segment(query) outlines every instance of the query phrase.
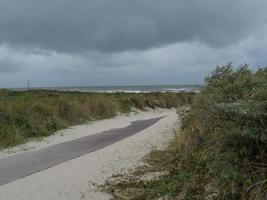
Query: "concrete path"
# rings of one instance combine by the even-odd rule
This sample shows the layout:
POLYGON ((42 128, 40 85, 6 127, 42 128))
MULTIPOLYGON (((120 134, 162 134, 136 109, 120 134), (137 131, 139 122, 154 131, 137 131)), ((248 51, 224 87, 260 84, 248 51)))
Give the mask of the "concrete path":
POLYGON ((89 153, 105 147, 114 143, 137 133, 151 126, 159 121, 163 117, 146 120, 135 121, 129 126, 124 128, 108 130, 97 134, 83 137, 79 139, 59 144, 46 148, 35 151, 27 152, 5 158, 0 160, 0 186, 16 180, 30 175, 67 161, 75 158, 89 153))

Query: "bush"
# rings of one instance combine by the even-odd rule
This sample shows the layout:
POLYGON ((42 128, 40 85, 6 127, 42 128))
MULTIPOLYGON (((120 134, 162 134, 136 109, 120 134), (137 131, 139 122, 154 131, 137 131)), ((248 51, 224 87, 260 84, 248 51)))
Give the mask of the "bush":
MULTIPOLYGON (((203 163, 203 168, 200 173, 205 173, 215 189, 219 199, 262 199, 266 198, 267 176, 267 107, 267 83, 266 68, 260 69, 255 73, 250 70, 247 65, 241 66, 235 71, 231 65, 226 66, 218 67, 206 81, 206 86, 195 98, 192 106, 191 113, 184 121, 184 134, 187 142, 192 143, 189 145, 180 144, 181 152, 187 151, 188 157, 181 155, 182 159, 177 162, 195 162, 194 159, 203 163), (204 151, 211 152, 207 160, 198 154, 204 151)), ((204 194, 205 188, 203 187, 200 193, 204 194)), ((196 186, 192 185, 191 190, 196 186)))
POLYGON ((151 165, 156 165, 163 171, 167 170, 170 173, 158 180, 148 181, 138 181, 134 183, 122 184, 114 185, 117 189, 136 188, 139 192, 139 196, 133 199, 153 199, 167 195, 172 199, 245 199, 262 200, 267 199, 267 68, 262 68, 255 72, 251 71, 247 65, 241 66, 235 71, 231 64, 221 67, 217 67, 210 77, 206 78, 206 84, 200 93, 195 96, 190 110, 184 117, 182 121, 182 130, 177 137, 164 152, 160 151, 153 151, 150 156, 154 162, 149 161, 151 165))
POLYGON ((251 173, 259 169, 257 165, 267 163, 267 159, 266 155, 267 151, 267 85, 266 69, 261 69, 254 73, 248 69, 247 65, 239 67, 235 72, 230 64, 216 69, 209 78, 206 79, 207 85, 200 94, 196 98, 192 108, 192 119, 196 122, 189 124, 192 126, 196 125, 196 127, 202 140, 207 141, 208 147, 215 149, 214 159, 206 163, 211 176, 215 179, 215 183, 220 192, 220 195, 226 199, 231 197, 242 198, 248 195, 246 192, 251 185, 255 185, 254 191, 260 189, 257 185, 262 179, 266 180, 267 167, 261 169, 262 171, 255 175, 251 173))

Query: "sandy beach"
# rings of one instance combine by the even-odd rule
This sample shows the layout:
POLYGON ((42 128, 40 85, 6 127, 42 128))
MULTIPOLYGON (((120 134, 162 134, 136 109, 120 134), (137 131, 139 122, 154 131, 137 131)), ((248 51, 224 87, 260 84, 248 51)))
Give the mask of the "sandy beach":
POLYGON ((0 158, 6 158, 13 155, 18 155, 23 152, 34 151, 54 145, 73 140, 89 135, 96 134, 110 129, 128 127, 132 121, 150 119, 152 118, 166 116, 157 123, 142 131, 128 138, 99 150, 71 160, 34 174, 7 184, 0 187, 0 199, 11 200, 17 199, 24 200, 50 200, 54 199, 58 200, 97 199, 111 199, 109 195, 99 191, 98 186, 104 183, 106 179, 117 173, 127 173, 138 166, 142 165, 142 158, 155 148, 164 148, 170 139, 174 136, 173 131, 176 123, 179 123, 177 114, 175 109, 169 110, 157 109, 152 111, 133 113, 128 116, 122 115, 112 119, 98 121, 84 125, 74 126, 64 130, 58 131, 55 135, 45 138, 40 141, 31 141, 27 143, 1 152, 0 158))

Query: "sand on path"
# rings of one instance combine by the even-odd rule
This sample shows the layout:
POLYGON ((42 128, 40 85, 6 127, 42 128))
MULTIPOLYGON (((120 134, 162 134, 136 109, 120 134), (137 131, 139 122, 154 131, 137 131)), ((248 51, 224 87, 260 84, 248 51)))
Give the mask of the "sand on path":
POLYGON ((0 199, 9 200, 55 200, 100 199, 111 199, 109 195, 99 191, 97 187, 99 185, 104 184, 105 180, 114 174, 127 172, 142 164, 142 158, 154 148, 164 148, 168 142, 174 135, 172 130, 178 122, 178 118, 175 110, 167 110, 157 109, 157 110, 146 112, 141 112, 137 114, 129 116, 120 116, 112 119, 97 121, 93 123, 85 125, 74 126, 68 129, 59 131, 54 135, 39 141, 33 141, 5 151, 0 153, 0 158, 7 157, 15 154, 19 154, 24 151, 33 151, 53 145, 79 138, 87 135, 94 134, 107 130, 115 128, 122 128, 128 126, 132 121, 148 119, 157 117, 166 116, 156 124, 126 139, 120 141, 112 145, 66 162, 40 172, 15 181, 0 187, 0 199))

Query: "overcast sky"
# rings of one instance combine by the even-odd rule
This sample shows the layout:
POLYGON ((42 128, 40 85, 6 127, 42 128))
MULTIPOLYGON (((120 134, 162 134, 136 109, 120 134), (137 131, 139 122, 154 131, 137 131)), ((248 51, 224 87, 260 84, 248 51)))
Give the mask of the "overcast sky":
POLYGON ((254 69, 267 65, 267 0, 262 0, 0 0, 0 87, 24 87, 28 78, 34 86, 126 85, 147 84, 196 84, 203 83, 204 77, 208 75, 216 65, 222 65, 231 62, 235 65, 247 63, 254 69))

